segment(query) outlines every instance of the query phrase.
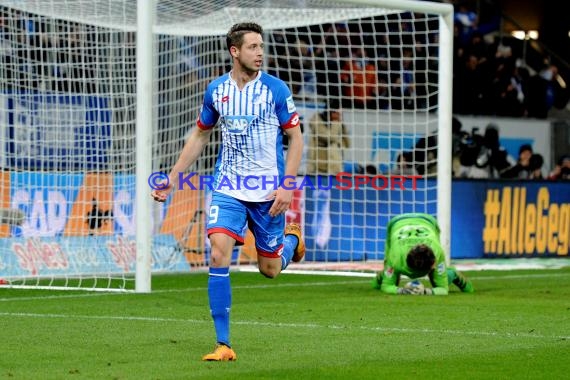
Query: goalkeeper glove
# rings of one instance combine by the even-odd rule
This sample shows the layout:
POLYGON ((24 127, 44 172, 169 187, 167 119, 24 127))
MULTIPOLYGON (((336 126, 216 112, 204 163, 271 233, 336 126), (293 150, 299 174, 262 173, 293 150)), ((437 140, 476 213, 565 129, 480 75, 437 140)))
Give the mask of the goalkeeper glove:
POLYGON ((414 289, 406 288, 398 288, 397 293, 397 294, 406 295, 411 295, 415 294, 414 289))
POLYGON ((433 289, 429 288, 414 288, 410 290, 412 290, 412 294, 415 295, 434 295, 433 289))

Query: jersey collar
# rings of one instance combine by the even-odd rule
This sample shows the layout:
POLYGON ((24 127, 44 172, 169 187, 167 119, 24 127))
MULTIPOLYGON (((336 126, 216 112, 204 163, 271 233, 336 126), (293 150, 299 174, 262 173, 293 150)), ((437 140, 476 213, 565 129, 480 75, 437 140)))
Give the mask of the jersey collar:
MULTIPOLYGON (((246 83, 242 90, 257 82, 260 78, 262 74, 262 71, 260 70, 257 75, 254 79, 246 83)), ((233 75, 233 68, 229 73, 229 79, 232 84, 237 88, 239 89, 239 87, 237 83, 233 78, 232 73, 233 75)))

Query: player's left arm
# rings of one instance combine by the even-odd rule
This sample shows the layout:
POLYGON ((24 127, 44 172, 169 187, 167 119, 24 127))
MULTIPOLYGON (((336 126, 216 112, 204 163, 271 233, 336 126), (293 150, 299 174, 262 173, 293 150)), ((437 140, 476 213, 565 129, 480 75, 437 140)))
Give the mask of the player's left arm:
MULTIPOLYGON (((296 126, 289 128, 285 129, 284 132, 288 138, 288 147, 286 159, 285 176, 290 177, 296 177, 298 172, 302 157, 304 145, 304 141, 299 122, 296 122, 296 126)), ((298 114, 294 117, 298 119, 298 114)))
POLYGON ((295 186, 295 180, 297 175, 301 160, 303 148, 303 138, 300 126, 300 119, 290 90, 284 82, 278 79, 272 83, 274 93, 275 105, 275 112, 281 128, 288 137, 289 141, 288 143, 289 147, 287 151, 283 184, 272 195, 274 201, 269 211, 269 215, 273 217, 285 213, 288 209, 291 203, 295 186))
POLYGON ((382 274, 382 281, 380 289, 383 293, 390 294, 403 294, 401 288, 399 288, 397 284, 399 279, 399 274, 395 273, 393 267, 387 267, 385 263, 385 268, 382 274))
POLYGON ((386 242, 386 246, 384 262, 384 268, 382 273, 380 290, 384 293, 389 294, 411 294, 408 290, 399 287, 400 277, 401 274, 397 267, 398 267, 397 262, 398 251, 392 251, 390 248, 390 235, 386 242))
POLYGON ((291 127, 284 129, 284 133, 288 136, 288 149, 286 158, 285 175, 283 185, 276 190, 274 194, 274 201, 269 213, 272 217, 287 211, 291 203, 293 195, 293 191, 296 185, 296 179, 302 156, 304 142, 300 127, 299 117, 296 113, 292 122, 291 127))
POLYGON ((433 279, 435 286, 431 289, 434 295, 448 295, 448 282, 445 263, 440 265, 443 267, 443 275, 440 271, 439 266, 435 268, 434 273, 433 279))
POLYGON ((388 230, 385 245, 384 264, 384 268, 381 275, 381 282, 380 289, 383 293, 390 294, 409 294, 409 292, 405 292, 403 288, 399 288, 398 286, 400 278, 400 273, 397 268, 397 258, 400 252, 396 249, 391 247, 391 221, 388 225, 388 230))
POLYGON ((449 287, 448 285, 447 268, 445 261, 445 256, 440 246, 435 252, 436 256, 436 265, 434 269, 430 275, 430 280, 433 286, 431 289, 425 288, 426 294, 439 295, 448 295, 448 291, 449 287))

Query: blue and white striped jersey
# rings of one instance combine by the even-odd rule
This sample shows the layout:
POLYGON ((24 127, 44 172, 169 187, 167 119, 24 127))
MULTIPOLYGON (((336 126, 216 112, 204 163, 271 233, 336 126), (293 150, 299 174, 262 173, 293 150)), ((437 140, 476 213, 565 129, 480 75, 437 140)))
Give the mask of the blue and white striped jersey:
POLYGON ((282 80, 260 71, 257 78, 248 83, 241 91, 228 73, 212 81, 207 88, 197 124, 200 129, 210 129, 219 122, 222 134, 222 145, 217 160, 214 175, 214 190, 242 200, 256 202, 267 201, 270 194, 277 188, 285 170, 285 163, 283 147, 283 129, 298 127, 300 122, 289 88, 282 80))

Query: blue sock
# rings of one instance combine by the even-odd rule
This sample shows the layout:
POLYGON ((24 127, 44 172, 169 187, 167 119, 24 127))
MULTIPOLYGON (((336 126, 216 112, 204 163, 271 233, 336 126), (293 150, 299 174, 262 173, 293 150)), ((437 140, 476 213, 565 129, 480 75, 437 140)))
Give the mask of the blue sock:
POLYGON ((282 265, 281 269, 284 270, 289 264, 294 253, 294 251, 298 244, 298 238, 294 235, 286 235, 284 239, 284 245, 281 257, 282 261, 282 265))
POLYGON ((229 333, 229 317, 231 305, 231 290, 229 272, 229 267, 223 268, 209 268, 208 293, 210 309, 214 324, 217 340, 217 342, 230 346, 229 333))

